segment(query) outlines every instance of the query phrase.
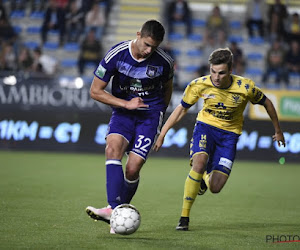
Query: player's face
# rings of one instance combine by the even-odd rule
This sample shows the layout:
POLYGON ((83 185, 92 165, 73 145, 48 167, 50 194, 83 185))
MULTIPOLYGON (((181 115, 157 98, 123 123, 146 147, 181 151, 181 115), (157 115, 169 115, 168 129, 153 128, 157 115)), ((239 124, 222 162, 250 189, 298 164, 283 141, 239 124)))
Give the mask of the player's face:
POLYGON ((224 88, 228 87, 231 83, 231 79, 230 75, 232 72, 232 70, 229 70, 227 64, 223 64, 215 65, 211 64, 210 67, 210 69, 211 79, 214 85, 219 88, 224 88))
POLYGON ((142 36, 138 33, 136 45, 137 45, 137 56, 140 58, 146 58, 150 56, 155 50, 159 45, 161 43, 158 41, 153 40, 151 37, 140 37, 142 36))

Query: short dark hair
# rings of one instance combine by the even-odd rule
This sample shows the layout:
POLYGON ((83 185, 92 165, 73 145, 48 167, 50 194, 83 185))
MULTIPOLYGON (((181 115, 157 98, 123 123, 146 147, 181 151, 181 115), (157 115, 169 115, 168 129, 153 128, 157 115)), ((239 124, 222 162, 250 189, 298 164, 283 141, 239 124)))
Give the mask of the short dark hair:
POLYGON ((165 30, 163 26, 159 21, 152 19, 153 20, 149 20, 144 23, 141 29, 141 37, 148 37, 150 36, 153 40, 162 42, 164 38, 165 32, 165 30))
POLYGON ((220 48, 215 50, 210 54, 208 62, 209 61, 210 64, 217 65, 222 64, 226 64, 228 65, 228 69, 230 69, 232 68, 233 60, 233 55, 230 49, 228 48, 220 48))

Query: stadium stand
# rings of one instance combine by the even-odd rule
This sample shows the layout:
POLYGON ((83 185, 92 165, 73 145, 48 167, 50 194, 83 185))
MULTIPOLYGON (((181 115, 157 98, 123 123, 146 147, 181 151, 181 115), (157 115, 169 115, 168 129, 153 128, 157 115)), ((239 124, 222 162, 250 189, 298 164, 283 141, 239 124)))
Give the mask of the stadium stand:
MULTIPOLYGON (((261 72, 264 68, 264 60, 266 49, 269 45, 268 41, 256 37, 249 40, 244 23, 245 4, 248 0, 229 0, 211 1, 189 0, 189 4, 192 11, 192 26, 193 34, 188 37, 184 37, 184 30, 180 24, 176 25, 175 32, 165 39, 171 44, 177 64, 179 88, 184 88, 187 82, 193 79, 195 75, 196 67, 207 60, 202 53, 200 48, 203 42, 203 31, 205 27, 205 21, 208 14, 214 4, 219 4, 222 11, 229 20, 230 28, 230 32, 228 35, 228 41, 235 40, 243 50, 247 60, 245 75, 260 81, 261 72)), ((112 7, 107 19, 105 31, 102 40, 103 50, 107 51, 111 45, 120 41, 134 38, 136 31, 140 28, 140 24, 148 19, 158 19, 165 23, 163 14, 165 10, 164 8, 167 1, 151 0, 114 0, 112 7)), ((29 48, 33 49, 40 44, 40 29, 44 13, 40 11, 30 13, 29 10, 18 10, 11 12, 9 16, 12 24, 21 39, 22 43, 29 48)), ((78 72, 75 70, 70 71, 68 65, 64 60, 67 59, 73 60, 73 67, 78 58, 79 44, 66 44, 61 47, 57 44, 59 35, 55 32, 50 32, 48 42, 44 46, 44 51, 48 52, 59 60, 63 71, 70 73, 74 77, 78 76, 78 72)), ((300 1, 294 0, 287 1, 289 13, 296 12, 300 13, 300 1)), ((294 84, 290 86, 296 88, 300 86, 300 75, 294 74, 291 78, 294 84)), ((87 78, 93 71, 92 66, 88 69, 83 77, 87 78)), ((4 1, 5 6, 9 6, 9 1, 4 1)), ((273 2, 268 0, 269 4, 273 2)))

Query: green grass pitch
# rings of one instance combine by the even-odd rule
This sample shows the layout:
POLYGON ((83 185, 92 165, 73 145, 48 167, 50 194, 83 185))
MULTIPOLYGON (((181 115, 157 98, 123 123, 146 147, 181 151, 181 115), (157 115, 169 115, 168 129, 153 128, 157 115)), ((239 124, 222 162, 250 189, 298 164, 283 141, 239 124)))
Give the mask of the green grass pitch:
POLYGON ((141 226, 137 232, 130 236, 110 235, 108 225, 102 222, 94 222, 85 214, 85 207, 89 205, 99 207, 106 206, 105 175, 104 155, 0 151, 0 249, 194 249, 300 249, 300 242, 280 243, 266 242, 266 236, 300 235, 300 164, 282 164, 276 163, 236 161, 230 178, 220 194, 207 193, 196 200, 191 214, 190 231, 184 232, 175 230, 181 211, 184 182, 189 170, 188 159, 176 158, 160 158, 150 157, 142 170, 139 189, 132 202, 140 211, 142 218, 141 226))

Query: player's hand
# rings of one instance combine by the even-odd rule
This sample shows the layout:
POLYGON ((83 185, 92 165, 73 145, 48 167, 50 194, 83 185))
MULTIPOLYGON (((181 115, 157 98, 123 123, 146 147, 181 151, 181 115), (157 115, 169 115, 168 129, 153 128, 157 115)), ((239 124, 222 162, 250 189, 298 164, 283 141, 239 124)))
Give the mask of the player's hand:
POLYGON ((283 145, 285 148, 286 142, 285 144, 285 139, 282 131, 278 132, 276 132, 275 135, 272 136, 273 140, 273 141, 277 141, 278 142, 278 146, 279 146, 283 145))
POLYGON ((164 140, 164 136, 160 135, 159 136, 157 139, 155 144, 154 145, 153 150, 156 152, 158 152, 161 147, 163 144, 164 140))
POLYGON ((129 110, 133 110, 139 108, 148 108, 149 106, 150 105, 144 104, 143 99, 139 97, 134 97, 136 98, 133 98, 125 104, 127 105, 124 107, 129 110))

